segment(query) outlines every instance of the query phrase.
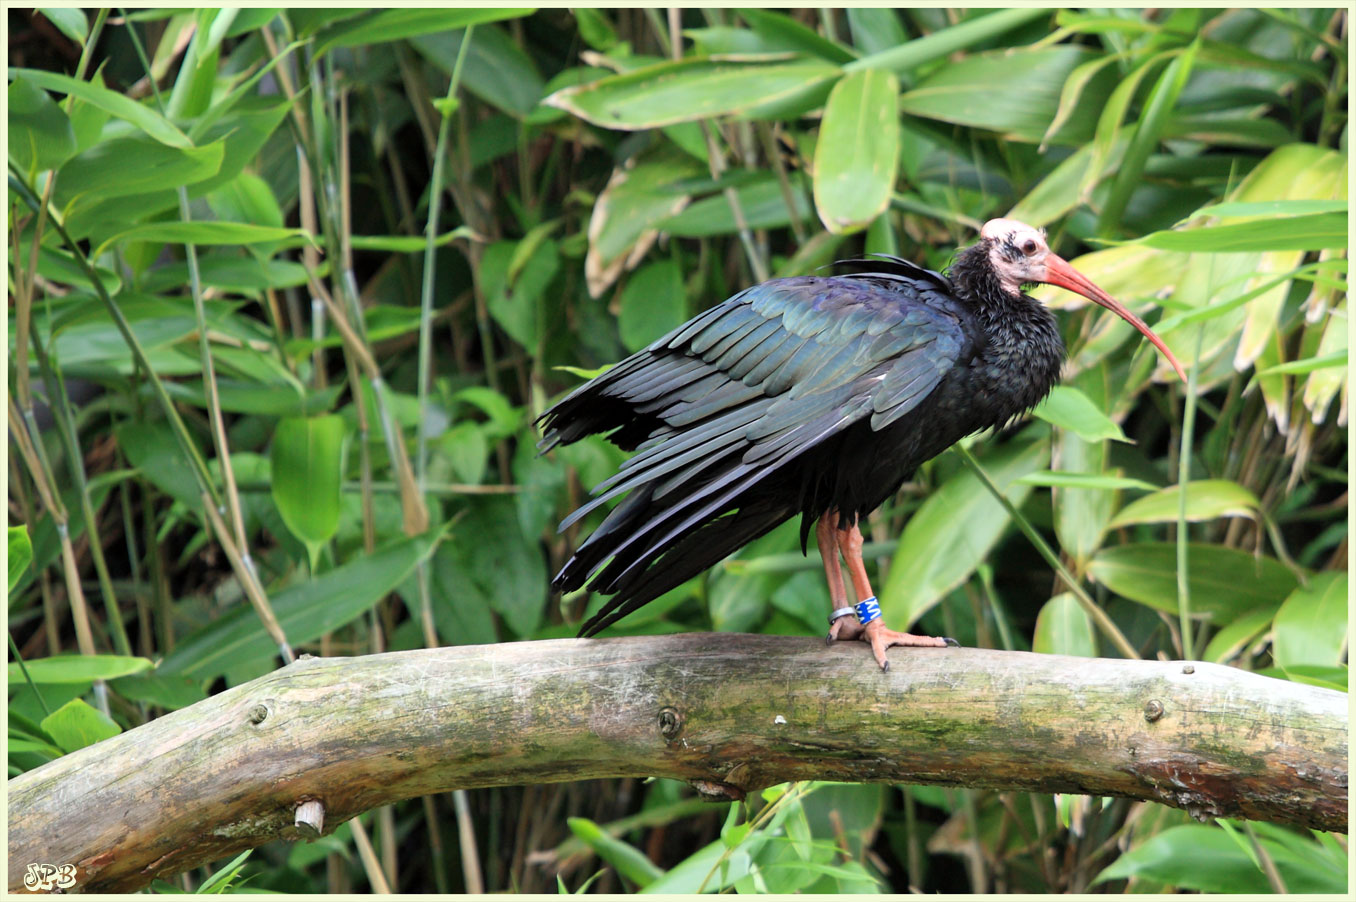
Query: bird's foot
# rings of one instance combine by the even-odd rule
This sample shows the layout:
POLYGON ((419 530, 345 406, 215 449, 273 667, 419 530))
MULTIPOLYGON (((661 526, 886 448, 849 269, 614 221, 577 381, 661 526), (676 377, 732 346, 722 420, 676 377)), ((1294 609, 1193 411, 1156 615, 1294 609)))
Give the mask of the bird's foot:
POLYGON ((843 641, 857 639, 863 634, 864 628, 857 618, 855 607, 848 606, 835 610, 830 616, 830 629, 826 637, 826 644, 831 644, 835 641, 843 641))
POLYGON ((881 619, 875 619, 861 628, 861 640, 871 643, 874 656, 882 671, 888 671, 889 665, 885 650, 892 646, 937 647, 959 647, 959 643, 954 639, 947 637, 935 637, 918 635, 895 631, 886 627, 881 619))
POLYGON ((885 650, 892 646, 933 647, 959 647, 959 643, 953 638, 924 636, 895 631, 886 627, 878 615, 864 625, 855 615, 839 613, 845 610, 855 613, 851 608, 835 610, 826 642, 858 640, 870 643, 877 662, 883 671, 888 671, 889 665, 885 650))

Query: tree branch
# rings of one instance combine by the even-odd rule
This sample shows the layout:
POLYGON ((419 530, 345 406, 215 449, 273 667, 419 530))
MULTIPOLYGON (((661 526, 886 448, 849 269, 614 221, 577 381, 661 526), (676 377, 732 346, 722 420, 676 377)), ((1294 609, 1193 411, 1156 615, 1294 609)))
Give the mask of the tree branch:
POLYGON ((314 837, 317 806, 302 803, 319 801, 325 834, 359 813, 400 799, 461 788, 649 775, 687 780, 712 799, 732 798, 777 782, 808 779, 918 783, 1152 799, 1205 816, 1243 817, 1346 832, 1348 701, 1344 694, 1203 663, 1091 659, 974 649, 893 649, 888 673, 877 670, 864 644, 733 634, 691 634, 601 640, 558 640, 392 653, 355 658, 308 658, 9 780, 9 889, 21 892, 28 863, 76 864, 77 891, 124 892, 272 839, 314 837))

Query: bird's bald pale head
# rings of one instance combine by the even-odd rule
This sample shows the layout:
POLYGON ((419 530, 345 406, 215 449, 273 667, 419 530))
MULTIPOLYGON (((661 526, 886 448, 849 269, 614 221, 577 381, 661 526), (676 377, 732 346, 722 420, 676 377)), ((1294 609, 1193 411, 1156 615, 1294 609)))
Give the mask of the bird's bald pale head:
POLYGON ((988 246, 988 259, 1003 290, 1014 296, 1021 296, 1021 284, 1038 282, 1056 285, 1079 294, 1110 310, 1132 325, 1160 350, 1184 382, 1187 378, 1180 364, 1162 340, 1138 317, 1075 269, 1061 257, 1049 250, 1044 231, 1016 220, 999 218, 986 221, 980 232, 981 242, 988 246))
POLYGON ((984 223, 979 235, 989 246, 989 260, 1003 288, 1009 294, 1018 295, 1022 284, 1046 281, 1046 258, 1049 254, 1045 231, 1012 219, 996 218, 984 223))

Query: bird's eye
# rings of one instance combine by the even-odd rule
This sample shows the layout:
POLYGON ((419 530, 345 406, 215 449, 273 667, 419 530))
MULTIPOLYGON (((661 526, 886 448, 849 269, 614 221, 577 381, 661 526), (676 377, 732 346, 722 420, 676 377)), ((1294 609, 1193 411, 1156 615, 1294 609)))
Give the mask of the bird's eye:
POLYGON ((1038 244, 1033 239, 1029 239, 1023 244, 1022 249, 1023 253, 1028 256, 1035 254, 1038 248, 1038 244))

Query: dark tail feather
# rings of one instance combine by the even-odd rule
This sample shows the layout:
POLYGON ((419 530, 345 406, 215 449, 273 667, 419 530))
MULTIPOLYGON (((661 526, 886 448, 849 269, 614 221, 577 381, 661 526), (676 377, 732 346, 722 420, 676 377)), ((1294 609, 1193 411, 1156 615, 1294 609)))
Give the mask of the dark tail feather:
POLYGON ((593 572, 613 553, 619 542, 640 526, 649 506, 654 490, 653 484, 647 484, 637 488, 609 513, 603 522, 575 552, 552 581, 552 587, 554 591, 564 594, 581 588, 593 572))
POLYGON ((769 532, 796 512, 794 507, 760 501, 743 507, 736 512, 718 517, 687 535, 642 571, 637 572, 617 586, 617 592, 597 614, 584 624, 578 635, 582 637, 593 636, 614 622, 714 565, 747 543, 769 532))

